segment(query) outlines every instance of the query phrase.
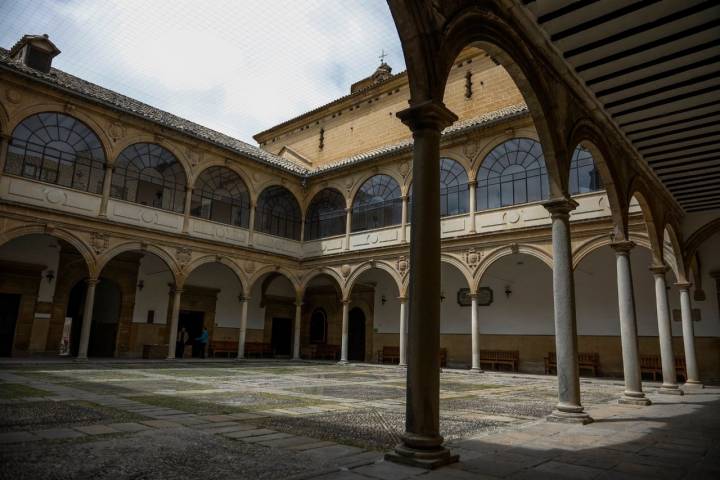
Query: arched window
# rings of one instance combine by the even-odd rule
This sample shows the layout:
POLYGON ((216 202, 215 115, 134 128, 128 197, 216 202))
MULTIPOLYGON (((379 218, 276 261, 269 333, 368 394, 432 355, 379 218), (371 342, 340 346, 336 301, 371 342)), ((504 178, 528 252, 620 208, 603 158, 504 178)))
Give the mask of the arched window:
POLYGON ((532 139, 519 138, 506 141, 493 149, 483 161, 477 176, 476 205, 478 211, 482 210, 532 202, 547 199, 549 194, 548 178, 541 145, 532 139))
POLYGON ((571 161, 569 185, 569 190, 571 195, 593 192, 603 189, 603 187, 600 175, 597 169, 590 151, 578 145, 574 152, 571 161))
POLYGON ((159 145, 147 143, 137 143, 127 147, 121 152, 116 161, 112 177, 111 196, 132 202, 180 213, 184 212, 184 202, 186 186, 186 178, 184 169, 172 153, 159 145))
POLYGON ((352 209, 352 232, 353 232, 401 224, 402 203, 400 186, 394 178, 388 175, 380 174, 370 178, 361 186, 354 199, 352 209))
POLYGON ((5 172, 49 183, 97 194, 102 193, 106 158, 100 140, 90 128, 76 118, 60 113, 49 112, 32 115, 21 122, 14 130, 9 144, 5 172))
POLYGON ((467 173, 464 167, 458 162, 448 158, 440 158, 440 213, 441 217, 461 214, 469 212, 469 201, 468 180, 467 173))
POLYGON ((342 194, 335 189, 327 188, 317 193, 312 200, 306 213, 304 236, 304 240, 311 240, 323 238, 336 235, 341 235, 345 233, 346 214, 345 211, 345 200, 342 194))
POLYGON ((202 218, 222 223, 234 225, 246 228, 249 226, 250 198, 246 185, 238 174, 226 167, 214 166, 203 171, 196 180, 192 195, 191 208, 191 215, 202 218))
POLYGON ((310 322, 310 344, 323 344, 327 343, 327 316, 324 310, 320 308, 313 311, 310 322))
POLYGON ((267 188, 260 194, 256 208, 255 225, 255 230, 265 233, 295 240, 300 240, 301 222, 301 213, 300 208, 293 194, 285 188, 280 186, 272 186, 267 188))

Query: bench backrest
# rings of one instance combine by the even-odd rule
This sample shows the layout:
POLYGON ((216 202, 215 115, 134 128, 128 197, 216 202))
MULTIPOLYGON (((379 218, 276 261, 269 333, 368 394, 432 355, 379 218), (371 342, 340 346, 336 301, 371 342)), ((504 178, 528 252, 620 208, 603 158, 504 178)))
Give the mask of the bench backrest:
POLYGON ((399 356, 399 347, 397 346, 383 346, 382 352, 383 356, 399 356))

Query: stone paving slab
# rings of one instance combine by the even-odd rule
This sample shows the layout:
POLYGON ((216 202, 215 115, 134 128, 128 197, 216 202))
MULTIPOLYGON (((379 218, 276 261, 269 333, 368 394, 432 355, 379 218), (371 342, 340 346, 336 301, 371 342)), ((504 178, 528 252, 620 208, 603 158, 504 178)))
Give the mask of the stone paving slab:
POLYGON ((76 430, 68 428, 57 428, 51 429, 39 430, 32 432, 43 439, 52 440, 62 440, 76 438, 85 436, 85 434, 76 430))
POLYGON ((84 433, 90 435, 100 435, 116 433, 120 431, 106 425, 91 425, 87 426, 72 427, 77 431, 84 433))
POLYGON ((262 443, 262 442, 289 438, 294 436, 292 434, 281 433, 273 433, 265 435, 253 436, 244 438, 243 441, 253 443, 262 443))
POLYGON ((250 430, 238 431, 230 433, 224 434, 225 437, 236 439, 243 439, 255 436, 259 436, 277 433, 277 432, 273 430, 263 429, 254 429, 250 430))
POLYGON ((20 431, 18 432, 0 433, 0 444, 17 443, 27 442, 39 440, 42 438, 30 432, 26 431, 20 431))
POLYGON ((132 433, 137 432, 149 430, 152 428, 148 426, 139 423, 129 422, 124 423, 112 423, 107 426, 115 430, 123 432, 128 432, 132 433))
POLYGON ((163 420, 149 420, 141 422, 146 425, 155 428, 175 428, 183 426, 179 423, 163 420))

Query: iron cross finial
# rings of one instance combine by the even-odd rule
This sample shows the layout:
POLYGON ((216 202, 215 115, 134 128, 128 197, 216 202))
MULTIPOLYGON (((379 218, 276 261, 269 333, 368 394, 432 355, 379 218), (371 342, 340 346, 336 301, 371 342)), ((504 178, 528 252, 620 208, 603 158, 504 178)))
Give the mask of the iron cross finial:
POLYGON ((381 50, 381 55, 379 57, 381 61, 381 64, 384 63, 384 59, 387 55, 384 51, 384 49, 381 50))

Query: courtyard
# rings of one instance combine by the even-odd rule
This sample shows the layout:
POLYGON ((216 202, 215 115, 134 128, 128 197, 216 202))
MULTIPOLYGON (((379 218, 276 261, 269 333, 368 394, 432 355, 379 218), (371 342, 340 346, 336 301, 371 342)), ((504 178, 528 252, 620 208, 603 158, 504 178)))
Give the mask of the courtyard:
POLYGON ((142 478, 248 478, 397 479, 414 477, 437 478, 702 478, 720 475, 720 388, 688 389, 685 396, 656 394, 659 384, 647 384, 646 391, 653 404, 649 407, 620 406, 615 401, 623 391, 622 381, 607 379, 581 379, 583 403, 596 422, 584 427, 545 421, 557 401, 556 377, 527 374, 444 370, 441 375, 440 429, 450 449, 461 456, 458 464, 432 472, 385 462, 382 456, 399 442, 405 419, 405 369, 388 365, 263 361, 147 362, 130 361, 52 362, 6 361, 0 371, 0 479, 51 478, 137 479, 142 478))

